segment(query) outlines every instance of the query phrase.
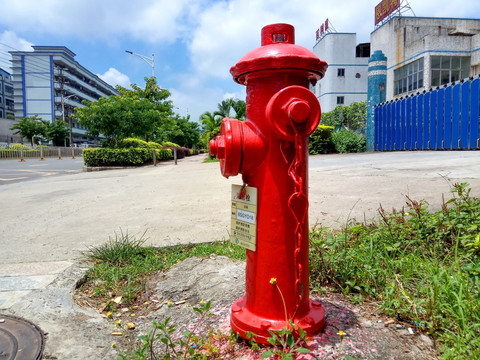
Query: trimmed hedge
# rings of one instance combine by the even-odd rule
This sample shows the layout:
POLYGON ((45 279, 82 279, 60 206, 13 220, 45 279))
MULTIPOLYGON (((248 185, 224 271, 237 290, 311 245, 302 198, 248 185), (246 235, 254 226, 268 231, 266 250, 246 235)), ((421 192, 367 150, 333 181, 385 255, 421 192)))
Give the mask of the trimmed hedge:
POLYGON ((173 158, 173 153, 171 149, 162 148, 160 149, 156 149, 156 151, 157 161, 168 160, 174 159, 173 158))
MULTIPOLYGON (((84 149, 83 153, 83 157, 85 165, 94 167, 101 166, 138 166, 153 161, 153 152, 151 149, 137 148, 119 149, 103 148, 94 148, 90 149, 84 149)), ((156 149, 157 161, 168 160, 173 159, 173 155, 170 149, 156 149)))
POLYGON ((334 130, 334 126, 319 125, 315 130, 309 137, 309 154, 315 155, 320 154, 331 153, 335 151, 334 145, 332 141, 332 137, 334 130))
MULTIPOLYGON (((177 159, 182 159, 186 157, 187 156, 191 156, 192 154, 190 149, 182 147, 176 147, 177 153, 177 159)), ((171 150, 173 155, 174 149, 174 147, 166 147, 166 148, 171 150)))
POLYGON ((96 148, 91 149, 84 149, 83 156, 85 165, 90 166, 138 166, 152 160, 153 155, 151 150, 147 149, 138 149, 134 148, 124 149, 96 148))
POLYGON ((14 144, 12 145, 6 149, 14 151, 25 150, 29 150, 31 149, 27 146, 22 144, 14 144))
POLYGON ((143 140, 135 138, 125 138, 117 142, 117 148, 143 148, 147 149, 150 148, 149 143, 143 140))
POLYGON ((154 142, 148 142, 148 146, 152 149, 162 149, 164 148, 161 144, 154 142))

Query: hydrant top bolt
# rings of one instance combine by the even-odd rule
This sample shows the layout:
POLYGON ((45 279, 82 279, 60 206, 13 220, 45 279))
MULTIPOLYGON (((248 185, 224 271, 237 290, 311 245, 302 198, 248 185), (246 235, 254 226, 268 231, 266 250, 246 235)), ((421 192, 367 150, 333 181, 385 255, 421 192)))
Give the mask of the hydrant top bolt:
POLYGON ((310 107, 307 101, 301 100, 293 100, 288 106, 288 116, 294 121, 298 123, 302 123, 306 121, 308 118, 310 114, 310 107))
POLYGON ((261 46, 249 52, 241 58, 239 62, 230 69, 230 71, 235 81, 240 84, 247 85, 249 77, 254 77, 267 71, 286 71, 290 72, 294 70, 298 72, 312 84, 322 78, 328 66, 325 61, 321 61, 314 53, 307 49, 295 44, 295 34, 294 27, 289 24, 278 23, 265 26, 262 30, 261 39, 261 46))

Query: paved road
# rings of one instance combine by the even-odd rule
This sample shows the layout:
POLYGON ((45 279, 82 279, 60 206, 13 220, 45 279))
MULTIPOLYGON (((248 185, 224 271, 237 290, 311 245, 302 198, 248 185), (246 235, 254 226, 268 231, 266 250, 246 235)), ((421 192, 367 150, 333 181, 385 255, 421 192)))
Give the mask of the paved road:
MULTIPOLYGON (((147 230, 148 243, 159 246, 180 243, 211 241, 228 237, 230 214, 230 198, 231 184, 241 184, 241 177, 226 179, 221 176, 218 163, 202 163, 203 155, 179 160, 177 167, 170 162, 138 168, 95 172, 79 172, 68 175, 41 176, 31 181, 9 182, 0 187, 0 311, 24 317, 33 321, 49 334, 46 352, 60 359, 114 359, 110 345, 112 329, 93 311, 78 308, 72 301, 70 294, 75 283, 83 273, 77 261, 88 247, 102 244, 121 229, 132 234, 140 234, 147 230)), ((425 199, 435 208, 440 208, 443 194, 448 198, 451 184, 458 181, 470 182, 473 195, 480 196, 480 151, 472 152, 411 152, 316 156, 310 157, 309 188, 310 224, 319 223, 323 226, 343 226, 348 218, 367 219, 376 216, 380 202, 385 209, 400 208, 405 204, 405 194, 417 200, 425 199)), ((24 166, 28 164, 18 164, 24 170, 45 171, 24 166)))
POLYGON ((71 159, 70 157, 66 157, 61 160, 54 158, 47 158, 41 161, 38 159, 27 159, 23 162, 16 160, 0 160, 0 185, 8 184, 23 181, 33 180, 41 178, 82 172, 83 168, 83 157, 78 157, 71 159))

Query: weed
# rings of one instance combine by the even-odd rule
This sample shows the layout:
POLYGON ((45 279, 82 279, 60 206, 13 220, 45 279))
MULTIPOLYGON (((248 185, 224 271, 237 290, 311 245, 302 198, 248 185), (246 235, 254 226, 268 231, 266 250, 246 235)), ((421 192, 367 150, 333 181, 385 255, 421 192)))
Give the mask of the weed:
POLYGON ((278 359, 295 359, 297 354, 306 354, 311 352, 311 349, 300 346, 306 342, 307 338, 306 332, 292 321, 289 321, 289 325, 278 331, 270 331, 269 329, 270 337, 266 339, 273 347, 262 354, 261 359, 269 358, 274 355, 278 359))
POLYGON ((480 245, 480 199, 471 197, 468 185, 463 183, 451 185, 452 199, 443 202, 441 210, 429 213, 427 203, 406 198, 406 208, 389 212, 380 207, 378 218, 370 223, 349 222, 345 230, 334 230, 322 227, 314 229, 311 235, 311 282, 313 287, 333 286, 357 303, 365 296, 380 301, 380 307, 386 314, 398 317, 418 326, 419 330, 428 332, 438 340, 443 358, 474 358, 480 355, 480 297, 478 291, 480 283, 479 249, 480 245))
POLYGON ((185 330, 180 335, 176 335, 177 331, 175 325, 170 324, 170 317, 162 321, 153 320, 153 328, 149 333, 139 336, 140 343, 136 345, 134 350, 120 355, 118 359, 142 360, 151 359, 206 359, 210 358, 219 359, 218 352, 218 348, 214 346, 213 341, 218 334, 210 330, 205 337, 200 336, 197 331, 206 318, 213 315, 210 311, 211 305, 211 301, 205 302, 201 301, 198 307, 192 309, 200 315, 193 330, 185 330))
POLYGON ((120 236, 116 232, 114 240, 110 237, 106 243, 96 247, 90 247, 83 255, 92 260, 107 262, 114 265, 121 265, 130 261, 130 259, 139 255, 143 256, 147 249, 142 247, 147 239, 144 237, 146 232, 144 232, 138 240, 135 237, 129 236, 128 232, 124 233, 120 228, 120 236))
POLYGON ((87 272, 81 285, 78 290, 88 294, 97 302, 106 304, 106 310, 115 311, 116 307, 111 298, 121 296, 123 306, 128 306, 134 303, 146 290, 146 284, 150 275, 169 268, 185 258, 193 256, 206 257, 214 255, 219 256, 228 256, 235 259, 245 259, 245 253, 242 249, 232 244, 228 241, 221 241, 203 244, 196 244, 180 245, 163 248, 156 248, 143 245, 147 239, 142 235, 139 239, 126 233, 120 232, 114 239, 110 238, 106 244, 91 248, 83 254, 93 261, 93 265, 87 272))

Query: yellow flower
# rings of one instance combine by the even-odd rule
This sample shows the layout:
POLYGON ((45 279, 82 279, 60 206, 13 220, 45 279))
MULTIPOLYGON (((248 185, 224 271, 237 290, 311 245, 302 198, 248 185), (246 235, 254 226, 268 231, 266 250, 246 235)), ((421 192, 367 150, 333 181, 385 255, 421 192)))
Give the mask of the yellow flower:
POLYGON ((204 304, 204 300, 202 300, 201 299, 200 304, 204 304))
POLYGON ((347 334, 342 330, 341 330, 336 334, 338 335, 342 338, 347 334))
POLYGON ((407 212, 404 213, 405 216, 409 216, 410 214, 407 212))
POLYGON ((277 279, 273 277, 270 279, 270 283, 272 284, 276 284, 277 280, 277 279))
POLYGON ((112 348, 116 348, 116 344, 114 341, 111 345, 112 348))
POLYGON ((111 318, 112 316, 112 312, 108 311, 110 312, 107 312, 106 316, 107 318, 111 318))
POLYGON ((171 301, 168 301, 167 304, 168 306, 172 306, 175 304, 171 301))
POLYGON ((131 313, 131 316, 135 316, 135 313, 131 313))
POLYGON ((116 320, 115 323, 117 326, 120 326, 120 320, 116 320))

